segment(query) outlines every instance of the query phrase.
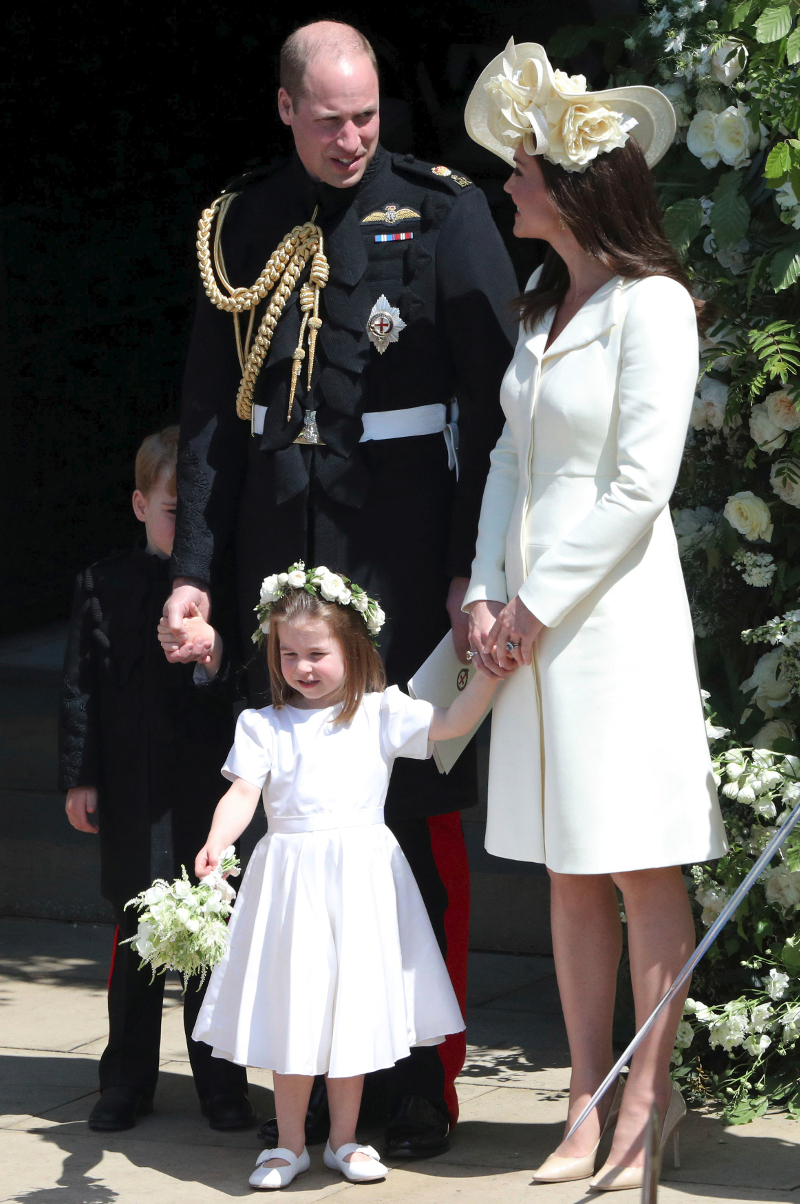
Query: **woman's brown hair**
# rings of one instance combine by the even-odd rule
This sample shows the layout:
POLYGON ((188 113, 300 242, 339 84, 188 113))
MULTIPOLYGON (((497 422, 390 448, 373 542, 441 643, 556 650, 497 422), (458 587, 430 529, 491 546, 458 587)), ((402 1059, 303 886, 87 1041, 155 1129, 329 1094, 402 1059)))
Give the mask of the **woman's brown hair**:
POLYGON ((295 690, 286 682, 281 670, 279 629, 282 622, 321 620, 327 624, 333 637, 337 639, 342 647, 345 666, 345 676, 341 699, 342 707, 334 722, 338 724, 349 722, 356 714, 365 694, 384 690, 386 686, 385 670, 378 651, 372 643, 363 616, 351 607, 325 601, 300 589, 292 589, 281 599, 276 602, 270 614, 270 627, 267 645, 267 660, 271 684, 272 705, 278 710, 288 703, 295 690))
MULTIPOLYGON (((629 137, 625 145, 597 156, 583 172, 569 172, 539 155, 538 160, 551 202, 582 248, 619 276, 636 279, 657 275, 671 277, 691 292, 688 278, 673 247, 664 234, 660 210, 651 173, 640 147, 633 137, 629 137)), ((565 263, 553 248, 548 247, 537 286, 518 299, 520 319, 529 330, 549 310, 564 300, 569 284, 569 274, 565 263)))

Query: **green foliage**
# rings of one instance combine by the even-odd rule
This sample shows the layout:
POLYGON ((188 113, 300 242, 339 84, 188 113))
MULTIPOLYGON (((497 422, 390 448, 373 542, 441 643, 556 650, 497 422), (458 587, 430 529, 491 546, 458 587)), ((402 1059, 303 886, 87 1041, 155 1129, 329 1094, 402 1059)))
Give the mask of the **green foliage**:
POLYGON ((664 212, 664 231, 683 259, 691 243, 701 230, 703 217, 703 210, 700 200, 693 198, 686 198, 676 202, 664 212))

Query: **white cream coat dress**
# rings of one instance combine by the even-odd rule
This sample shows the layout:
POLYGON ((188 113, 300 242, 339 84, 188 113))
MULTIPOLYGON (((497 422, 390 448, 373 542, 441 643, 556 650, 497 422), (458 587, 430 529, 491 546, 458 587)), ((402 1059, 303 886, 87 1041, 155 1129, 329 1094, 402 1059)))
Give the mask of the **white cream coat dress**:
POLYGON ((507 424, 494 451, 482 506, 476 555, 465 606, 478 599, 506 601, 517 595, 545 627, 536 643, 533 667, 520 669, 499 688, 493 710, 486 847, 490 853, 512 859, 538 861, 560 873, 607 873, 699 861, 722 856, 727 846, 713 780, 695 663, 692 625, 668 504, 678 473, 698 371, 698 341, 693 303, 685 288, 665 276, 634 280, 616 277, 598 290, 545 351, 553 310, 530 332, 523 327, 500 394, 507 424))

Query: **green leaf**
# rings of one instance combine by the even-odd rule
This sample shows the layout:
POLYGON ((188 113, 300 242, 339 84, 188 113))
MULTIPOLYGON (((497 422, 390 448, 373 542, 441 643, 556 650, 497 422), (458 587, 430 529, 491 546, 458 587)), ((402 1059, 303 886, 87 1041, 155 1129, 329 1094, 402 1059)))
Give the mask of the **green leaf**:
POLYGON ((581 52, 596 35, 594 27, 588 25, 564 26, 556 32, 547 44, 547 53, 552 58, 569 58, 581 52))
POLYGON ((693 198, 685 198, 675 203, 666 210, 663 221, 664 232, 681 257, 686 253, 690 244, 700 231, 702 225, 703 213, 702 205, 699 199, 693 198))
POLYGON ((752 0, 744 0, 744 2, 736 5, 726 21, 726 28, 731 29, 741 25, 746 19, 752 7, 752 0))
POLYGON ((710 214, 710 225, 718 250, 730 249, 736 246, 746 234, 750 220, 750 210, 746 201, 739 195, 740 177, 734 172, 730 172, 721 177, 713 194, 714 204, 710 214))
POLYGON ((775 292, 782 291, 795 283, 800 275, 800 241, 780 250, 771 258, 768 270, 769 278, 775 292))
POLYGON ((766 8, 755 24, 756 40, 763 44, 777 41, 788 34, 792 24, 792 14, 790 5, 786 4, 778 6, 766 8))
POLYGON ((789 65, 797 64, 800 60, 800 26, 789 35, 787 42, 787 57, 789 65))
POLYGON ((782 179, 792 168, 792 158, 791 149, 787 142, 781 142, 772 148, 766 160, 764 168, 764 176, 769 179, 782 179))
POLYGON ((780 955, 782 963, 791 974, 796 976, 800 971, 800 936, 796 935, 788 938, 784 945, 780 955))

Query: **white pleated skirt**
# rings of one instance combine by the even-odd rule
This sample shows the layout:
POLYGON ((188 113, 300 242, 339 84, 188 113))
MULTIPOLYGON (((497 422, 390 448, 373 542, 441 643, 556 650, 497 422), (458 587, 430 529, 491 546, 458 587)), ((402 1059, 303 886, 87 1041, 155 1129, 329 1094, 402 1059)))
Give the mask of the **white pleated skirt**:
POLYGON ((214 1055, 237 1063, 290 1074, 348 1077, 392 1066, 415 1046, 436 1044, 465 1025, 418 888, 407 861, 392 833, 383 824, 301 833, 268 833, 256 846, 243 880, 231 920, 229 948, 212 976, 192 1037, 213 1046, 214 1055))

